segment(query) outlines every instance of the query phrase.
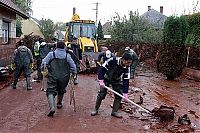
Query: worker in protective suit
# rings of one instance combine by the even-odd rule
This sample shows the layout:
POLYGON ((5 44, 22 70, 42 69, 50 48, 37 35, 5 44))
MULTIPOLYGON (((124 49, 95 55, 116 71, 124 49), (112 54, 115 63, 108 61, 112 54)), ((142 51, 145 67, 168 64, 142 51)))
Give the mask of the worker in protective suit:
POLYGON ((138 57, 135 51, 129 47, 126 47, 125 50, 125 52, 129 53, 132 57, 133 61, 132 59, 132 63, 130 67, 130 78, 134 78, 135 70, 138 63, 138 57))
MULTIPOLYGON (((98 111, 102 101, 105 97, 107 93, 107 88, 106 90, 105 86, 109 86, 111 84, 113 90, 119 93, 119 94, 123 94, 123 95, 127 100, 128 96, 129 83, 130 73, 130 66, 132 62, 132 58, 130 54, 126 53, 124 53, 124 54, 121 58, 117 57, 113 57, 105 61, 105 62, 100 68, 98 72, 98 77, 99 81, 100 89, 97 96, 96 103, 94 111, 92 111, 91 115, 94 116, 98 114, 98 111)), ((111 116, 117 117, 118 118, 122 118, 121 114, 117 112, 120 106, 122 98, 119 96, 115 94, 115 96, 112 111, 111 116)))
MULTIPOLYGON (((48 70, 47 78, 47 87, 46 94, 48 99, 50 110, 50 111, 48 114, 48 116, 53 116, 53 115, 55 112, 55 101, 54 99, 57 94, 57 107, 58 109, 62 108, 62 101, 64 93, 66 93, 66 92, 65 88, 67 87, 70 77, 70 72, 72 72, 72 77, 77 74, 76 66, 70 55, 71 54, 66 53, 65 47, 65 43, 62 41, 56 43, 56 50, 48 53, 48 54, 42 61, 42 70, 47 70, 43 68, 43 66, 47 66, 48 70)), ((42 72, 43 74, 47 72, 42 72)))
POLYGON ((112 57, 114 57, 114 53, 113 55, 110 50, 106 50, 106 51, 100 53, 98 57, 97 63, 100 65, 101 65, 107 60, 112 57))
POLYGON ((41 67, 42 59, 44 59, 49 52, 50 52, 50 48, 49 48, 47 43, 45 42, 43 38, 39 38, 39 40, 35 42, 34 48, 34 52, 35 58, 37 61, 37 71, 38 81, 39 83, 42 79, 41 67))
POLYGON ((24 41, 22 40, 18 43, 18 47, 19 48, 15 49, 14 53, 14 57, 12 61, 11 68, 14 69, 14 80, 12 84, 12 88, 15 89, 16 89, 16 84, 17 86, 18 79, 20 76, 23 70, 24 75, 26 79, 27 86, 27 90, 32 90, 31 84, 31 80, 30 76, 31 72, 30 70, 30 66, 32 66, 33 60, 33 56, 30 49, 28 48, 24 45, 24 41), (14 68, 15 65, 15 70, 14 68))

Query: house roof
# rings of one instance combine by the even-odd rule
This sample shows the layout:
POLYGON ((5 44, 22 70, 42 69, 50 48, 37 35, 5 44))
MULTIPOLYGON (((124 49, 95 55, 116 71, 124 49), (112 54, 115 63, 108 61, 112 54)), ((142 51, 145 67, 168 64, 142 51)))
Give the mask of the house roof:
POLYGON ((166 18, 168 17, 163 14, 153 9, 150 9, 150 10, 146 12, 142 15, 140 16, 143 18, 147 20, 156 28, 163 28, 165 20, 168 19, 166 18))
POLYGON ((20 16, 25 19, 28 19, 30 17, 22 11, 10 0, 0 0, 0 6, 2 6, 12 11, 13 11, 20 16))
POLYGON ((111 28, 112 24, 112 22, 106 22, 102 27, 103 33, 106 34, 107 34, 109 29, 111 28))

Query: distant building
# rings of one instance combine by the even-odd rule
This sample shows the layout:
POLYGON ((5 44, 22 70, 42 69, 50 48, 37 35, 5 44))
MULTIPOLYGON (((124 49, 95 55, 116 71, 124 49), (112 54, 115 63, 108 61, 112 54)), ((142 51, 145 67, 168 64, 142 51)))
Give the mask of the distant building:
POLYGON ((18 15, 25 19, 27 19, 30 17, 23 12, 10 0, 0 0, 0 54, 0 67, 3 67, 9 64, 10 64, 11 59, 13 55, 13 52, 16 47, 15 45, 16 41, 16 15, 18 15))
POLYGON ((56 30, 54 34, 55 38, 58 40, 62 40, 62 42, 65 38, 65 35, 66 31, 64 31, 56 30))
POLYGON ((106 22, 102 27, 104 38, 104 39, 108 39, 111 38, 111 34, 110 36, 109 31, 110 30, 112 26, 112 22, 110 21, 111 22, 106 22))
POLYGON ((140 16, 143 18, 147 20, 155 29, 160 30, 158 29, 163 29, 164 27, 164 23, 167 18, 168 17, 164 15, 163 12, 163 6, 160 6, 160 12, 155 10, 150 7, 152 6, 148 6, 148 11, 146 12, 142 15, 140 16))

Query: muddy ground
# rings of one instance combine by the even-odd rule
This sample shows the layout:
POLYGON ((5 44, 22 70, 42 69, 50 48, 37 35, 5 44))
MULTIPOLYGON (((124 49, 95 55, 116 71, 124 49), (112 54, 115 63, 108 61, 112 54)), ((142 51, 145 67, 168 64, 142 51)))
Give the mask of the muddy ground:
POLYGON ((135 78, 130 80, 130 89, 129 98, 134 101, 135 95, 141 94, 144 102, 140 105, 150 110, 156 107, 163 105, 169 106, 175 108, 175 117, 173 121, 167 122, 160 122, 159 119, 144 114, 138 113, 138 109, 129 104, 125 107, 133 109, 128 113, 122 110, 123 119, 119 119, 115 118, 110 115, 112 109, 111 106, 113 99, 112 94, 107 95, 100 108, 98 116, 91 116, 90 114, 95 105, 95 101, 98 89, 98 85, 95 74, 85 75, 83 74, 79 75, 79 84, 75 88, 76 112, 73 109, 73 105, 69 105, 70 98, 69 91, 71 86, 67 87, 67 92, 64 98, 62 109, 57 109, 53 118, 47 117, 46 115, 49 109, 47 99, 45 93, 40 90, 42 84, 40 83, 33 82, 33 90, 27 91, 24 86, 26 82, 22 80, 18 83, 16 91, 9 86, 0 90, 0 133, 9 132, 7 133, 16 132, 24 133, 39 132, 85 132, 89 133, 104 132, 120 132, 124 133, 126 132, 131 133, 156 132, 160 133, 165 132, 200 132, 200 82, 196 82, 192 80, 185 79, 184 77, 176 79, 175 81, 167 81, 163 75, 157 73, 152 69, 144 65, 144 67, 138 67, 135 78), (178 123, 178 117, 184 114, 188 114, 192 124, 188 126, 180 126, 178 123), (189 128, 191 127, 195 130, 193 131, 189 128), (134 91, 137 90, 137 93, 134 91))

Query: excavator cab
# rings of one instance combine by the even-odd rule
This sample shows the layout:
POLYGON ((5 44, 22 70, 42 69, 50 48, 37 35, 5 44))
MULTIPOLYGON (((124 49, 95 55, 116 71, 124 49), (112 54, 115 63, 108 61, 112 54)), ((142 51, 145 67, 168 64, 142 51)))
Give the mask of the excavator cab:
MULTIPOLYGON (((66 24, 65 43, 66 44, 68 48, 72 49, 75 55, 79 58, 83 58, 78 60, 82 60, 84 62, 81 64, 85 64, 86 67, 87 65, 87 69, 90 68, 96 67, 96 61, 98 57, 99 54, 98 49, 96 38, 96 29, 95 22, 91 20, 81 20, 79 16, 80 15, 74 14, 71 21, 67 23, 66 24)), ((83 71, 86 70, 82 67, 81 71, 82 69, 83 71)))
POLYGON ((75 43, 80 45, 80 49, 82 49, 82 52, 98 52, 98 50, 96 42, 96 30, 95 23, 91 23, 90 21, 83 20, 81 21, 73 21, 66 24, 66 26, 68 30, 65 32, 68 32, 67 35, 66 39, 69 45, 75 43))

